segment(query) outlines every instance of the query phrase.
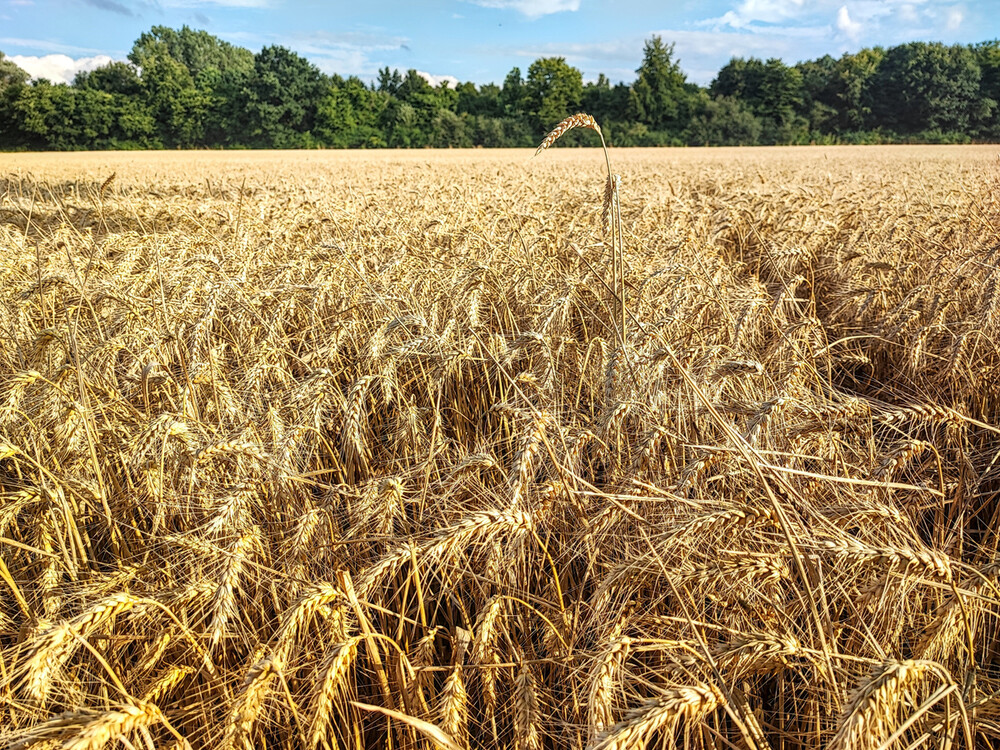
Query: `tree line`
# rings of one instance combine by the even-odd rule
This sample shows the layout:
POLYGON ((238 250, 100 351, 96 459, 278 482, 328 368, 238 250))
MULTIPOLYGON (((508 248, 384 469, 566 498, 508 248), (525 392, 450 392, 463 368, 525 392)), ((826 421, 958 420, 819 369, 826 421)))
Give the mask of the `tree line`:
MULTIPOLYGON (((282 46, 267 46, 255 54, 200 30, 155 26, 136 41, 125 62, 115 62, 77 76, 71 85, 33 80, 0 51, 0 150, 45 150, 181 148, 251 148, 518 147, 534 145, 553 124, 580 109, 597 117, 610 144, 622 146, 999 141, 1000 137, 1000 40, 968 45, 914 42, 885 49, 879 47, 787 65, 781 59, 732 58, 706 88, 687 81, 672 46, 656 35, 646 41, 634 82, 612 84, 605 75, 585 84, 582 73, 561 57, 538 58, 523 72, 515 66, 501 84, 431 85, 419 72, 382 69, 374 82, 323 73, 305 58, 282 46)), ((559 142, 586 142, 577 133, 559 142)))

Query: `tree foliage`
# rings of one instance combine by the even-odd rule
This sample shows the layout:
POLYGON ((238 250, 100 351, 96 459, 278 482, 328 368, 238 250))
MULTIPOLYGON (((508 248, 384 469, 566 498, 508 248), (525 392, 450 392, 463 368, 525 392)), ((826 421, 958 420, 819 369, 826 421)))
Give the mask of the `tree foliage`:
POLYGON ((0 94, 9 87, 23 85, 28 82, 29 78, 28 74, 11 60, 7 59, 3 52, 0 50, 0 94))
POLYGON ((974 50, 962 45, 947 46, 936 43, 913 42, 889 49, 872 75, 868 89, 868 98, 874 123, 892 130, 911 133, 930 130, 966 132, 978 114, 977 104, 980 98, 981 71, 974 50))
POLYGON ((569 65, 562 56, 537 59, 529 68, 523 91, 522 111, 526 113, 534 128, 540 131, 572 114, 580 108, 583 92, 582 72, 569 65))
POLYGON ((765 62, 757 58, 733 58, 719 73, 710 88, 710 93, 719 97, 730 97, 743 103, 760 120, 765 143, 798 142, 804 135, 808 135, 808 121, 803 117, 804 105, 804 88, 802 70, 784 65, 780 59, 772 58, 765 62))
POLYGON ((665 44, 660 36, 653 36, 645 45, 642 65, 636 70, 637 78, 632 87, 629 101, 632 118, 655 130, 680 131, 686 126, 690 118, 690 104, 691 94, 687 87, 686 78, 680 68, 679 61, 674 58, 674 44, 665 44))
MULTIPOLYGON (((234 147, 282 148, 301 147, 372 148, 531 146, 559 120, 582 109, 596 116, 612 145, 747 145, 773 143, 1000 140, 1000 40, 966 46, 916 42, 885 49, 877 47, 788 65, 780 59, 732 58, 706 88, 687 82, 673 45, 656 35, 646 41, 634 81, 613 83, 603 74, 585 84, 582 72, 561 56, 536 59, 525 72, 514 66, 500 84, 433 85, 419 71, 382 68, 373 82, 325 74, 305 58, 282 46, 269 46, 255 54, 198 29, 155 26, 138 38, 125 60, 79 74, 71 85, 35 80, 0 52, 0 149, 72 149, 234 147)), ((572 131, 559 145, 589 142, 572 131)))

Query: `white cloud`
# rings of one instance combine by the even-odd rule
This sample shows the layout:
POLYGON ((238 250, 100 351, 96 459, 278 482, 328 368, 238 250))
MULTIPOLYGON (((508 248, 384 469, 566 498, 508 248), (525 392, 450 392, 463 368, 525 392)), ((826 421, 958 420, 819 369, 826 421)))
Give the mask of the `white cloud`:
POLYGON ((450 88, 456 88, 460 82, 455 76, 447 75, 436 75, 423 71, 418 70, 417 73, 430 84, 435 87, 436 87, 443 83, 447 84, 450 88))
POLYGON ((861 46, 879 45, 887 47, 916 40, 942 40, 942 36, 959 41, 956 36, 967 34, 974 18, 983 16, 984 12, 961 0, 728 0, 729 10, 724 15, 696 22, 692 26, 718 33, 733 33, 769 37, 786 41, 804 30, 805 36, 815 41, 814 47, 799 42, 791 51, 775 50, 775 54, 784 57, 786 62, 817 57, 825 53, 838 55, 861 46), (814 34, 818 29, 826 29, 826 35, 814 34))
POLYGON ((567 11, 575 11, 579 10, 581 0, 471 0, 476 4, 487 8, 510 9, 518 11, 530 18, 536 18, 550 14, 567 11))
POLYGON ((917 23, 920 19, 918 11, 914 3, 905 3, 899 6, 898 11, 899 17, 902 22, 909 24, 917 23))
POLYGON ((924 23, 932 11, 929 7, 935 4, 929 0, 850 0, 849 4, 852 18, 862 23, 884 20, 893 27, 902 31, 908 26, 912 26, 924 23))
POLYGON ((756 21, 768 23, 778 23, 793 18, 801 13, 805 7, 804 0, 744 0, 735 9, 727 12, 720 19, 710 19, 709 23, 721 23, 736 28, 742 28, 756 21))
POLYGON ((409 50, 410 40, 406 37, 364 32, 347 31, 342 32, 315 31, 283 34, 266 34, 247 32, 219 32, 217 36, 233 43, 253 48, 276 44, 285 46, 308 59, 325 73, 346 76, 356 75, 362 78, 374 78, 378 70, 387 63, 378 59, 388 53, 409 50))
POLYGON ((387 52, 408 49, 409 40, 405 37, 353 31, 340 32, 315 31, 317 32, 293 34, 281 39, 278 43, 285 44, 298 53, 307 57, 326 74, 355 75, 365 78, 373 77, 381 65, 377 62, 377 58, 387 52))
POLYGON ((113 58, 107 55, 96 55, 92 57, 72 58, 63 54, 50 54, 43 56, 35 56, 13 55, 9 59, 28 73, 33 79, 44 78, 56 83, 71 83, 75 77, 77 73, 93 70, 113 62, 113 58))
POLYGON ((837 16, 836 25, 839 30, 852 40, 856 40, 863 29, 863 25, 859 22, 851 19, 847 6, 845 5, 840 7, 837 16))
POLYGON ((742 31, 756 32, 774 30, 775 26, 787 28, 802 24, 815 25, 822 19, 835 15, 841 23, 845 12, 849 22, 838 25, 842 34, 854 41, 859 41, 852 33, 867 37, 878 32, 886 32, 892 41, 908 39, 927 34, 944 25, 944 19, 935 23, 935 18, 945 16, 944 9, 949 6, 954 13, 947 15, 947 19, 955 23, 965 20, 965 11, 952 0, 732 0, 731 9, 721 16, 695 22, 695 26, 719 29, 727 27, 742 31))

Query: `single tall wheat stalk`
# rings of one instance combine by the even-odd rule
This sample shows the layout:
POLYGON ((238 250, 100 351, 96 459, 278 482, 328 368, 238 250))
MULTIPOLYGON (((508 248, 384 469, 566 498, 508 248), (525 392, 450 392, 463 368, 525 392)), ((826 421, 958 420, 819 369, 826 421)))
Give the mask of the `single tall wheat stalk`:
POLYGON ((600 136, 607 169, 607 180, 605 186, 602 210, 602 225, 606 233, 610 234, 612 245, 612 260, 613 290, 619 309, 618 332, 620 343, 624 345, 627 331, 624 280, 623 238, 619 194, 620 176, 612 173, 609 152, 601 129, 593 116, 582 112, 567 117, 555 126, 543 139, 536 150, 535 156, 550 147, 565 133, 574 128, 585 128, 593 130, 600 136))

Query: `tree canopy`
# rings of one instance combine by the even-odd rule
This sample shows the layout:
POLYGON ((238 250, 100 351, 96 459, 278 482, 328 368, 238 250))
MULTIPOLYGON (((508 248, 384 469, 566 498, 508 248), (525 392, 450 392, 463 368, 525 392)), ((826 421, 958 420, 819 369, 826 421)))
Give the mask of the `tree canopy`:
MULTIPOLYGON (((565 116, 583 110, 595 115, 612 145, 742 145, 822 142, 959 142, 1000 140, 1000 40, 967 45, 914 42, 885 49, 877 47, 790 64, 778 59, 732 58, 706 88, 688 82, 672 44, 655 35, 646 41, 634 81, 613 83, 603 73, 590 82, 562 56, 536 59, 525 72, 514 66, 500 84, 432 85, 419 71, 380 70, 374 81, 325 74, 304 57, 285 47, 268 46, 255 53, 197 29, 154 26, 138 38, 125 60, 79 74, 71 85, 34 80, 0 51, 0 149, 249 148, 330 147, 334 148, 530 146, 565 116)), ((594 143, 584 132, 560 139, 560 145, 594 143)))

